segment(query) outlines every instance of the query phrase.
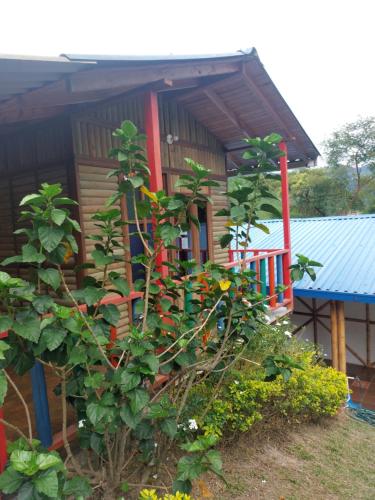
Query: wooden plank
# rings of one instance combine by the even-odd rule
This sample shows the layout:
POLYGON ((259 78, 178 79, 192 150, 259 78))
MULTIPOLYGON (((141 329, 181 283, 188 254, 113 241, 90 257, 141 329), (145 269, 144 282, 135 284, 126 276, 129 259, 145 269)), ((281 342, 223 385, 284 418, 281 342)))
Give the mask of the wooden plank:
POLYGON ((239 71, 240 67, 238 61, 222 62, 217 61, 213 62, 202 61, 174 63, 173 65, 166 63, 150 65, 152 64, 125 67, 97 69, 78 73, 71 75, 70 80, 70 88, 73 95, 78 94, 83 92, 109 90, 141 85, 162 80, 179 80, 189 78, 230 74, 239 71))
POLYGON ((330 301, 330 308, 331 317, 330 315, 331 323, 331 328, 330 332, 331 336, 331 354, 332 364, 333 368, 338 369, 338 349, 337 316, 336 301, 330 301))
POLYGON ((338 367, 341 372, 346 373, 346 346, 345 323, 345 319, 344 304, 341 300, 336 302, 337 318, 338 345, 338 367))

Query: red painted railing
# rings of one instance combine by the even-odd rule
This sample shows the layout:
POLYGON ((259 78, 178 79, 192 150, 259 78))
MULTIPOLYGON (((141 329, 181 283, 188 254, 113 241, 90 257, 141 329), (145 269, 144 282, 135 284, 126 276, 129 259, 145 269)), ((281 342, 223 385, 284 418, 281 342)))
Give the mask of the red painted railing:
POLYGON ((292 294, 289 267, 289 249, 231 249, 228 251, 229 257, 229 263, 225 265, 228 268, 235 268, 245 263, 246 267, 254 271, 254 276, 258 283, 253 287, 266 298, 271 309, 274 309, 282 306, 287 307, 289 311, 292 307, 292 294), (284 291, 277 291, 277 286, 283 286, 284 291))

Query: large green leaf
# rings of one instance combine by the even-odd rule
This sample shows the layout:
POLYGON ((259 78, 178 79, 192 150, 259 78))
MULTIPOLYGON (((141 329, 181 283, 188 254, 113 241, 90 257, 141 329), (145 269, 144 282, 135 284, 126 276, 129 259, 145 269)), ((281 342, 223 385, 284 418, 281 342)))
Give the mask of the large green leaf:
POLYGON ((94 305, 98 302, 106 295, 106 291, 100 288, 98 288, 91 286, 87 286, 83 291, 85 301, 88 306, 90 306, 94 305))
POLYGON ((5 397, 7 392, 8 385, 6 377, 4 373, 4 371, 0 371, 0 406, 2 406, 4 402, 5 397))
POLYGON ((173 439, 177 433, 177 423, 175 419, 173 418, 167 418, 161 422, 160 427, 163 433, 164 432, 169 438, 173 439))
POLYGON ((117 324, 120 318, 120 312, 118 308, 113 304, 106 304, 108 305, 104 305, 100 306, 99 310, 105 320, 110 324, 114 326, 117 324))
POLYGON ((56 453, 57 452, 54 452, 50 453, 39 453, 36 460, 38 465, 39 470, 46 470, 52 467, 60 466, 62 465, 62 461, 60 457, 54 453, 56 453))
POLYGON ((159 368, 159 360, 157 356, 151 353, 149 353, 142 356, 141 361, 143 363, 147 364, 151 371, 155 373, 157 373, 159 368))
POLYGON ((195 455, 190 455, 188 456, 183 456, 179 461, 177 467, 177 479, 181 481, 191 480, 191 481, 199 477, 204 471, 201 461, 200 457, 195 455))
POLYGON ((120 416, 121 418, 125 423, 129 427, 134 430, 141 421, 142 419, 142 414, 140 413, 135 414, 133 413, 128 405, 125 405, 121 407, 120 412, 120 416))
POLYGON ((41 339, 44 343, 49 351, 52 351, 56 349, 61 345, 65 338, 67 334, 66 330, 61 327, 52 326, 44 328, 41 335, 41 339))
POLYGON ((20 450, 16 450, 12 452, 10 458, 10 462, 13 468, 17 471, 28 476, 32 476, 38 472, 39 468, 37 462, 37 457, 38 453, 34 451, 20 450))
POLYGON ((12 347, 6 342, 2 340, 0 340, 0 360, 6 359, 4 353, 12 347))
POLYGON ((87 407, 87 415, 89 419, 94 426, 98 424, 105 416, 107 414, 108 410, 105 406, 101 406, 99 403, 93 402, 94 403, 90 403, 87 407))
POLYGON ((138 373, 134 373, 130 372, 126 369, 121 373, 120 381, 121 391, 126 392, 130 391, 139 385, 141 381, 141 377, 138 373))
POLYGON ((49 269, 39 269, 38 272, 39 278, 45 283, 50 286, 56 291, 59 287, 61 282, 61 278, 59 273, 58 270, 51 268, 47 268, 49 269))
POLYGON ((165 245, 169 245, 173 243, 176 238, 180 235, 180 228, 173 226, 171 223, 167 222, 159 226, 159 230, 161 239, 164 241, 165 245))
POLYGON ((26 317, 20 320, 16 320, 13 325, 12 329, 20 336, 35 343, 37 343, 39 339, 41 330, 40 329, 40 321, 38 318, 26 317))
POLYGON ((51 212, 51 218, 55 224, 59 226, 62 225, 65 220, 67 216, 66 212, 64 210, 54 208, 51 212))
POLYGON ((45 257, 43 254, 39 253, 37 249, 31 244, 26 244, 22 246, 22 258, 23 262, 28 263, 41 263, 45 261, 45 257))
POLYGON ((31 194, 26 196, 21 200, 20 205, 20 206, 29 205, 38 206, 43 202, 43 198, 41 195, 37 194, 31 194))
POLYGON ((118 277, 114 278, 110 277, 110 280, 115 287, 120 293, 123 296, 128 296, 130 293, 130 288, 128 283, 124 278, 118 277))
POLYGON ((106 255, 102 250, 96 249, 91 254, 92 257, 96 265, 100 267, 108 265, 114 262, 114 257, 111 255, 106 255))
POLYGON ((58 498, 58 478, 56 470, 49 470, 44 472, 36 477, 34 481, 35 487, 38 492, 43 494, 50 498, 58 498))
POLYGON ((40 226, 38 229, 38 235, 43 248, 49 252, 52 252, 59 244, 64 236, 64 231, 61 227, 47 226, 40 226))
POLYGON ((127 394, 130 400, 130 405, 131 411, 135 414, 141 411, 147 404, 149 400, 149 394, 146 389, 136 388, 127 394))
POLYGON ((0 332, 3 332, 8 330, 12 325, 13 321, 10 317, 6 316, 0 316, 0 332))
POLYGON ((64 485, 63 491, 64 495, 68 496, 73 495, 77 499, 81 497, 86 498, 91 495, 92 491, 90 484, 87 478, 76 476, 71 479, 67 480, 64 485))
POLYGON ((3 493, 7 494, 11 494, 16 492, 20 488, 24 481, 25 477, 11 467, 8 467, 0 476, 0 489, 3 493))

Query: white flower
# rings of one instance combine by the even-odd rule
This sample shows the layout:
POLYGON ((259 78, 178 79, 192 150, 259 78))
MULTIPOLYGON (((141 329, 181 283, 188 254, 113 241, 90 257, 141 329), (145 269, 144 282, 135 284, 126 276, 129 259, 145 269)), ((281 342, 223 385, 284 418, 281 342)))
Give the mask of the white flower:
POLYGON ((284 325, 288 325, 290 323, 286 320, 285 320, 281 323, 284 325))
POLYGON ((265 482, 266 484, 266 480, 262 479, 264 480, 260 481, 264 484, 265 482))
POLYGON ((159 478, 158 477, 157 473, 156 475, 155 473, 152 477, 155 479, 159 478))
POLYGON ((189 419, 188 421, 189 429, 192 430, 198 430, 198 427, 197 423, 195 419, 189 419))
POLYGON ((233 382, 237 385, 240 383, 238 382, 240 381, 236 380, 233 382))
POLYGON ((78 423, 78 427, 80 428, 84 427, 85 423, 85 420, 80 420, 78 423))
POLYGON ((156 441, 154 444, 155 449, 156 448, 158 447, 158 443, 156 441))
POLYGON ((288 331, 286 331, 284 332, 287 337, 291 338, 292 337, 292 333, 288 331))

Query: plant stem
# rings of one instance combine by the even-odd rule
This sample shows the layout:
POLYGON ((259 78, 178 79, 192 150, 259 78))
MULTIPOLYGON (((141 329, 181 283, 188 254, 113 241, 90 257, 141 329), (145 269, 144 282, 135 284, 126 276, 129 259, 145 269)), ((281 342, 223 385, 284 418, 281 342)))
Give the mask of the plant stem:
POLYGON ((4 369, 4 373, 7 379, 15 391, 21 402, 24 407, 27 421, 29 438, 30 446, 32 443, 32 427, 30 413, 29 409, 25 400, 18 388, 12 379, 6 371, 4 369))
POLYGON ((62 372, 61 391, 62 413, 62 436, 64 445, 67 455, 71 461, 77 473, 82 476, 84 475, 80 465, 75 458, 72 453, 68 439, 67 434, 67 413, 66 390, 66 376, 65 371, 62 372))

